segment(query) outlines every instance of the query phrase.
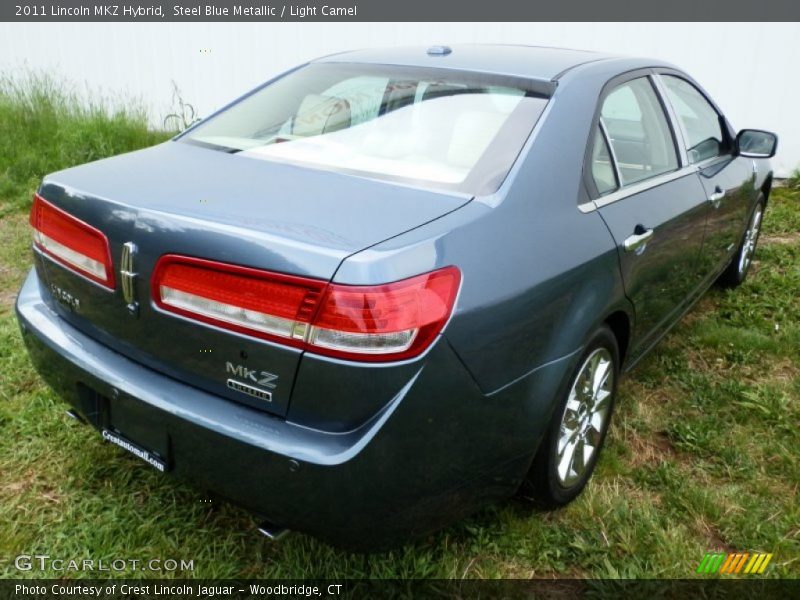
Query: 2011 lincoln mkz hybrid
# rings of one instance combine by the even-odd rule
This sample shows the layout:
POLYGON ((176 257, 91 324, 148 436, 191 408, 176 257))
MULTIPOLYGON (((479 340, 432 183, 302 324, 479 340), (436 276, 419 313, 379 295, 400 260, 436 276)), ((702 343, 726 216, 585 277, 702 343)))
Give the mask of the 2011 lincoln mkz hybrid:
POLYGON ((38 371, 103 438, 254 513, 268 535, 296 529, 348 548, 393 546, 521 490, 548 508, 567 504, 580 493, 593 471, 611 419, 618 382, 715 281, 732 287, 743 282, 751 263, 772 181, 776 135, 758 130, 735 131, 705 91, 684 72, 658 61, 547 48, 471 45, 349 52, 312 61, 264 84, 166 143, 48 175, 35 195, 31 215, 34 263, 15 306, 25 341, 38 371))

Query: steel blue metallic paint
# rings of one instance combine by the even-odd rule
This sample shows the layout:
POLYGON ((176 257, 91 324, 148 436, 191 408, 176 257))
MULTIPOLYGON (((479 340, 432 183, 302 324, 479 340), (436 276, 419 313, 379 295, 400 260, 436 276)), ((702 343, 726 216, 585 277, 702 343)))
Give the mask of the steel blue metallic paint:
POLYGON ((456 46, 448 56, 429 56, 424 48, 339 54, 320 61, 424 66, 496 73, 551 82, 554 94, 503 184, 493 194, 477 198, 258 160, 175 142, 49 175, 39 190, 43 197, 107 234, 116 270, 126 241, 137 245, 135 294, 140 314, 131 315, 120 289, 112 292, 93 286, 39 254, 17 300, 17 314, 31 357, 44 378, 96 428, 113 428, 165 459, 172 470, 278 524, 352 547, 386 547, 436 528, 489 502, 513 495, 526 475, 559 398, 589 336, 603 322, 613 323, 619 336, 629 368, 674 324, 730 262, 760 192, 768 196, 771 173, 768 161, 732 155, 604 205, 583 176, 601 97, 609 84, 632 72, 679 72, 662 62, 539 48, 456 46), (368 285, 394 281, 453 264, 461 270, 462 284, 452 319, 432 346, 419 357, 398 363, 371 364, 331 359, 162 313, 150 301, 150 275, 157 258, 168 253, 184 254, 347 284, 368 285), (225 386, 225 361, 233 361, 278 375, 269 406, 225 386), (654 229, 653 238, 640 253, 625 253, 622 242, 641 224, 654 229), (717 212, 705 196, 718 185, 730 191, 730 202, 717 212), (50 291, 52 284, 81 299, 79 312, 60 303, 50 291))

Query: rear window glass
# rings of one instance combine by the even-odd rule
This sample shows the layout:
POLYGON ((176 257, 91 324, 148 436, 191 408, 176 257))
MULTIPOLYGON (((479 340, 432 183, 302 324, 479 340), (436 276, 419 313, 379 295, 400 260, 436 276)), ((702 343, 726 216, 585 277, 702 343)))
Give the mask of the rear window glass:
POLYGON ((542 83, 523 79, 446 70, 343 63, 315 63, 297 70, 259 90, 181 136, 180 140, 258 159, 298 164, 310 167, 479 194, 491 193, 500 185, 546 105, 546 87, 542 83))

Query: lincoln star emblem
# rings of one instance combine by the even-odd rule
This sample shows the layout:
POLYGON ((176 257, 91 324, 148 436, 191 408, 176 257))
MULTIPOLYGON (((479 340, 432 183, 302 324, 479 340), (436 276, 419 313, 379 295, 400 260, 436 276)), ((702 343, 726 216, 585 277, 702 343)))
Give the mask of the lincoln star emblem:
POLYGON ((129 311, 134 315, 138 315, 138 304, 135 299, 136 285, 136 274, 134 270, 134 261, 137 248, 133 242, 126 242, 123 247, 120 270, 120 275, 123 297, 127 305, 129 311))

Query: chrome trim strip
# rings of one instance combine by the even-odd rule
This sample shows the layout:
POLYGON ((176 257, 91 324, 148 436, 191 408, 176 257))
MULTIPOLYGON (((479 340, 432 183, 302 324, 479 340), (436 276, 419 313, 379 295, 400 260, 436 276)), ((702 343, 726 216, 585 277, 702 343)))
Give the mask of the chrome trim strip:
POLYGON ((120 265, 120 277, 124 299, 127 305, 132 305, 135 300, 135 280, 137 275, 134 271, 134 257, 138 247, 132 242, 126 242, 123 246, 120 265))
POLYGON ((578 205, 580 212, 587 213, 634 195, 673 181, 696 173, 698 170, 696 165, 689 165, 689 166, 642 181, 627 187, 625 187, 589 202, 578 205))
POLYGON ((268 402, 272 402, 272 393, 269 391, 260 389, 254 386, 248 385, 233 379, 227 379, 226 384, 228 388, 268 402))
POLYGON ((616 180, 616 187, 615 192, 622 188, 622 178, 618 162, 612 142, 612 139, 602 118, 602 115, 598 120, 599 127, 610 155, 611 160, 616 180))
POLYGON ((683 124, 674 108, 673 104, 669 97, 666 85, 662 80, 661 76, 657 71, 649 75, 663 106, 666 110, 669 125, 674 137, 674 141, 677 147, 679 161, 682 167, 690 165, 688 154, 686 148, 686 134, 683 128, 683 124))

